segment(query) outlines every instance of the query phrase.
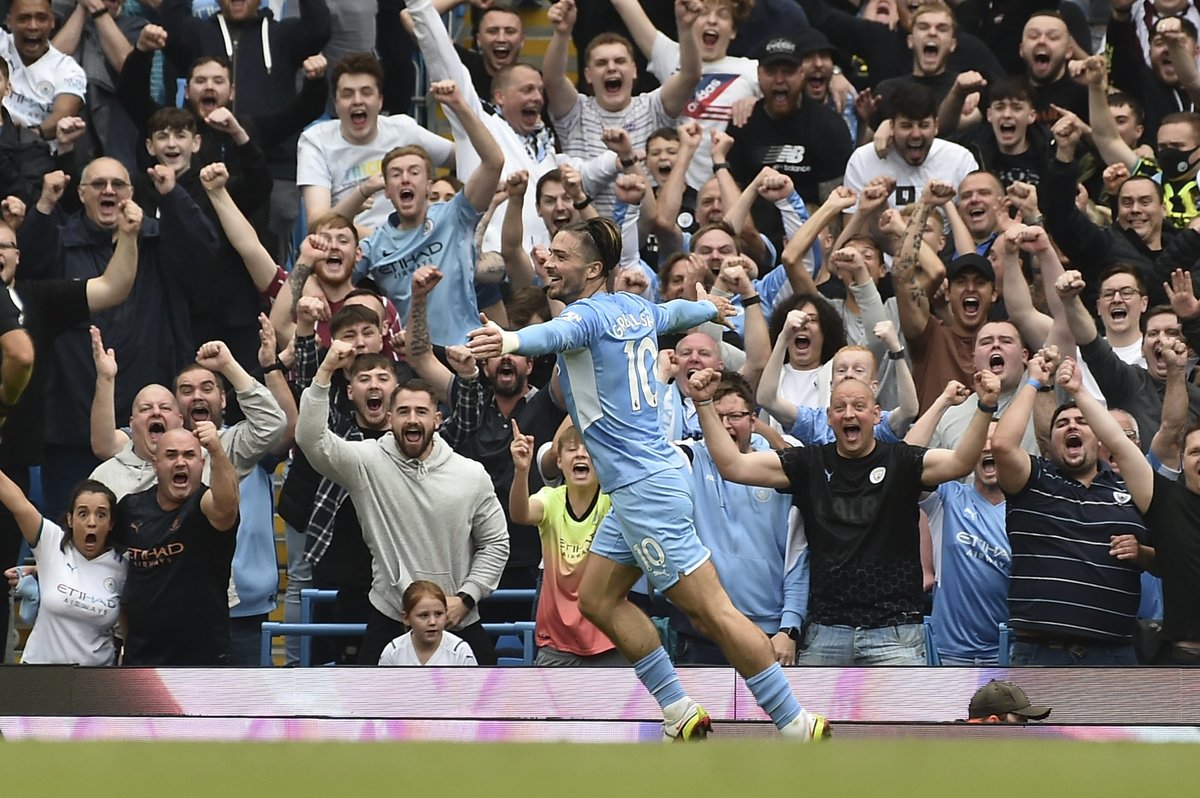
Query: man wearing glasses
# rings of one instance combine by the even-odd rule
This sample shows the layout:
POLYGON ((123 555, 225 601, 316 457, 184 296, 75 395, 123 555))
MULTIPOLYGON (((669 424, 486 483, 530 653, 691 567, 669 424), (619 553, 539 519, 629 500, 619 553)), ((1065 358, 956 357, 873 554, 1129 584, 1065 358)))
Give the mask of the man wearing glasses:
MULTIPOLYGON (((677 445, 686 458, 695 504, 695 525, 701 541, 712 553, 713 562, 732 603, 768 636, 777 661, 782 665, 795 665, 797 646, 808 606, 809 572, 802 525, 795 535, 789 522, 791 496, 771 489, 735 483, 722 478, 704 441, 684 441, 677 445)), ((722 425, 741 453, 771 450, 767 440, 754 432, 757 416, 753 390, 740 374, 725 373, 711 400, 722 425)), ((672 607, 670 621, 677 634, 676 663, 688 665, 729 665, 719 647, 695 628, 683 613, 672 607)))
MULTIPOLYGON (((214 228, 185 190, 176 184, 174 169, 157 164, 150 172, 159 197, 159 219, 145 218, 138 233, 137 272, 128 300, 108 309, 93 313, 92 321, 119 355, 119 372, 115 392, 118 427, 126 424, 135 393, 149 383, 167 384, 183 365, 193 359, 196 347, 190 329, 188 300, 179 278, 188 272, 203 273, 215 257, 219 243, 214 228)), ((98 158, 84 168, 77 191, 82 209, 55 213, 71 181, 61 170, 45 175, 41 196, 20 225, 17 240, 24 255, 21 266, 23 279, 90 279, 105 274, 116 248, 123 211, 133 194, 129 175, 124 166, 112 158, 98 158)), ((47 513, 54 515, 64 507, 69 490, 99 464, 90 449, 90 401, 96 376, 87 326, 81 324, 65 331, 51 352, 46 395, 55 397, 48 408, 55 422, 47 426, 43 480, 47 513)))

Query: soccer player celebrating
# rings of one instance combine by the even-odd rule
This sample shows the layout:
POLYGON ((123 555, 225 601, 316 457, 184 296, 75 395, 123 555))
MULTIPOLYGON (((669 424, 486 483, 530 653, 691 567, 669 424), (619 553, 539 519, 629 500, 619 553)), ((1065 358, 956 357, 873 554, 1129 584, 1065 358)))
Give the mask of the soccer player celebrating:
POLYGON ((697 286, 698 301, 674 300, 659 306, 629 293, 610 293, 606 285, 622 254, 619 228, 607 219, 595 218, 566 225, 554 237, 546 265, 550 296, 569 305, 557 319, 509 333, 490 323, 469 333, 469 346, 478 360, 515 352, 529 357, 558 352, 563 387, 572 421, 582 434, 604 492, 611 497, 612 511, 599 525, 579 594, 580 610, 612 640, 663 709, 665 738, 677 741, 702 740, 712 727, 707 712, 686 695, 650 620, 625 598, 642 573, 720 647, 760 704, 784 735, 812 741, 830 735, 825 717, 802 710, 792 693, 765 634, 735 609, 720 584, 708 550, 700 543, 693 522, 693 503, 678 457, 659 430, 655 369, 658 334, 688 329, 735 312, 726 299, 710 298, 701 284, 697 286))

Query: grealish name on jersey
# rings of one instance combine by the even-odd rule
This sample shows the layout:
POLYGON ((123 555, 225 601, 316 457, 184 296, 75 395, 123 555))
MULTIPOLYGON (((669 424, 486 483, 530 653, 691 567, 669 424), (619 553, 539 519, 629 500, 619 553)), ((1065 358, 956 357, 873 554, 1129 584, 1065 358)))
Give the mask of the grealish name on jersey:
POLYGON ((648 312, 644 312, 636 316, 630 313, 627 313, 617 317, 611 329, 614 337, 623 338, 628 331, 644 327, 651 328, 655 327, 655 321, 648 312))

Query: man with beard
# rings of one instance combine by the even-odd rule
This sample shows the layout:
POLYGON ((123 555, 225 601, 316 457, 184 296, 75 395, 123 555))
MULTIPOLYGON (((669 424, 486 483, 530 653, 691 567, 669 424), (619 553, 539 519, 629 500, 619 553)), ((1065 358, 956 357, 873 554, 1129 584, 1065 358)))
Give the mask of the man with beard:
MULTIPOLYGON (((797 660, 800 665, 921 665, 927 660, 921 623, 923 586, 917 504, 922 493, 969 473, 981 457, 999 388, 999 379, 985 371, 973 379, 978 399, 969 429, 958 449, 932 449, 879 442, 872 433, 882 414, 870 386, 856 378, 842 380, 833 388, 826 417, 836 440, 823 446, 795 447, 779 451, 740 451, 722 427, 714 404, 701 403, 700 416, 709 453, 724 480, 789 492, 804 521, 811 572, 809 622, 797 660)), ((718 375, 707 369, 692 377, 692 394, 711 399, 718 375)))
MULTIPOLYGON (((121 355, 122 365, 115 392, 121 425, 135 393, 148 384, 167 381, 195 353, 182 274, 204 273, 218 249, 216 232, 186 191, 176 184, 174 170, 157 164, 152 170, 161 210, 158 219, 143 219, 139 235, 136 278, 128 300, 92 317, 121 355)), ((62 171, 47 174, 41 196, 17 232, 24 256, 22 267, 27 278, 61 277, 90 279, 105 272, 119 237, 123 201, 130 199, 132 187, 128 171, 114 159, 98 158, 85 167, 77 190, 83 209, 64 215, 56 210, 69 182, 62 171)), ((47 455, 43 478, 47 514, 60 511, 74 485, 97 465, 88 443, 91 390, 95 379, 91 345, 87 331, 81 327, 63 333, 53 351, 54 366, 46 391, 56 397, 56 423, 46 429, 47 455)))
POLYGON ((1020 447, 1020 438, 1030 416, 1038 390, 1051 383, 1053 359, 1045 352, 1029 361, 1028 378, 993 433, 992 448, 1000 487, 1007 500, 1007 529, 1012 558, 1008 597, 1009 625, 1015 634, 1011 657, 1013 665, 1100 666, 1130 666, 1137 664, 1131 640, 1140 596, 1140 568, 1135 561, 1119 557, 1113 538, 1128 535, 1145 543, 1146 528, 1124 482, 1098 457, 1096 436, 1080 408, 1072 401, 1059 406, 1051 417, 1049 446, 1045 457, 1030 454, 1020 447))
MULTIPOLYGON (((314 622, 366 623, 370 615, 369 593, 372 580, 371 554, 364 541, 356 508, 346 489, 328 477, 320 477, 305 535, 304 559, 311 567, 311 587, 339 591, 334 605, 321 604, 314 607, 314 622)), ((330 426, 333 432, 346 440, 377 440, 390 429, 387 401, 397 383, 395 364, 382 353, 364 352, 355 357, 349 369, 345 393, 354 411, 330 426)), ((315 638, 313 658, 318 663, 356 664, 363 637, 315 638)))
MULTIPOLYGON (((297 623, 300 619, 300 591, 312 584, 312 560, 305 558, 308 551, 317 550, 316 558, 321 556, 319 540, 329 528, 327 517, 319 517, 315 497, 332 494, 321 491, 322 477, 307 460, 303 451, 296 449, 279 497, 278 513, 284 521, 288 562, 288 584, 285 596, 285 620, 297 623)), ((342 341, 358 354, 378 354, 384 350, 384 336, 378 313, 367 307, 347 303, 328 320, 330 341, 342 341)), ((305 390, 315 376, 321 360, 315 326, 325 307, 319 297, 305 297, 300 300, 300 309, 295 338, 294 388, 298 392, 305 390)), ((336 434, 342 435, 352 428, 355 409, 350 401, 348 372, 338 371, 333 376, 327 413, 329 428, 336 434)), ((299 659, 299 639, 289 638, 286 650, 287 664, 294 665, 299 659)), ((398 382, 412 377, 412 371, 404 364, 397 364, 398 382)))
POLYGON ((7 31, 0 31, 0 56, 8 63, 10 92, 3 98, 3 105, 18 126, 29 128, 43 140, 53 142, 57 135, 57 122, 64 118, 78 116, 86 93, 87 79, 83 70, 75 61, 52 45, 49 39, 56 23, 49 0, 14 0, 8 8, 7 31))
MULTIPOLYGON (((1168 368, 1163 353, 1164 339, 1182 337, 1181 319, 1170 306, 1153 306, 1142 316, 1145 327, 1142 342, 1142 354, 1147 365, 1143 368, 1123 361, 1113 351, 1111 345, 1098 335, 1094 321, 1079 298, 1084 286, 1083 276, 1077 271, 1068 271, 1059 278, 1055 288, 1062 299, 1070 330, 1095 381, 1110 406, 1126 409, 1136 420, 1145 447, 1160 424, 1168 368)), ((1200 387, 1188 381, 1189 422, 1200 420, 1200 387)), ((1173 295, 1184 291, 1181 272, 1176 272, 1173 278, 1173 295)), ((1186 291, 1191 292, 1190 279, 1186 291)))
POLYGON ((877 176, 888 176, 895 180, 895 188, 888 200, 889 207, 900 208, 916 201, 921 188, 932 179, 958 186, 970 171, 978 170, 978 163, 967 149, 957 144, 938 138, 937 105, 933 94, 925 86, 901 86, 892 98, 891 141, 884 158, 880 159, 872 142, 855 149, 845 167, 845 186, 858 193, 877 176))
MULTIPOLYGON (((488 92, 477 93, 463 62, 459 60, 434 0, 409 0, 408 9, 431 82, 453 80, 458 86, 466 107, 483 122, 504 154, 504 176, 524 170, 532 182, 559 166, 553 131, 543 123, 544 92, 542 75, 532 64, 508 62, 494 72, 488 92)), ((620 170, 616 154, 606 151, 579 164, 585 192, 595 196, 611 184, 620 170)), ((448 114, 456 147, 456 177, 466 182, 481 165, 481 154, 471 144, 470 136, 456 114, 448 114)), ((539 235, 538 210, 534 196, 527 193, 523 209, 524 228, 537 245, 548 245, 551 236, 539 235)), ((494 212, 484 237, 484 251, 498 251, 506 200, 494 212)))
MULTIPOLYGON (((627 133, 634 149, 644 149, 648 134, 663 125, 672 124, 683 111, 701 77, 701 61, 693 30, 703 7, 699 0, 674 0, 680 40, 680 68, 657 90, 635 96, 631 94, 637 71, 632 46, 624 37, 610 33, 601 33, 594 37, 584 53, 584 76, 592 89, 592 96, 581 96, 566 76, 569 37, 576 20, 576 0, 560 0, 547 12, 554 31, 544 61, 545 91, 551 119, 559 134, 563 150, 572 157, 587 160, 603 155, 607 148, 606 129, 623 128, 627 133)), ((593 196, 601 215, 610 214, 615 204, 615 194, 610 188, 593 196)))
POLYGON ((344 441, 327 428, 330 382, 334 371, 349 366, 356 354, 353 346, 334 340, 310 387, 303 393, 296 441, 316 470, 346 488, 358 512, 364 539, 373 557, 373 577, 366 634, 359 656, 359 664, 376 664, 385 645, 405 631, 401 618, 403 592, 415 578, 435 580, 447 595, 447 627, 470 645, 480 664, 495 664, 494 646, 482 626, 475 604, 496 589, 510 552, 503 512, 484 466, 455 453, 435 432, 442 420, 431 385, 416 379, 397 386, 388 398, 391 432, 376 440, 344 441))
MULTIPOLYGON (((508 562, 500 584, 507 588, 535 588, 542 548, 536 526, 512 522, 508 502, 514 473, 509 449, 513 439, 512 427, 515 422, 523 433, 534 438, 534 451, 552 440, 566 414, 555 401, 551 389, 539 390, 528 383, 534 360, 513 353, 485 360, 481 370, 470 353, 459 347, 448 347, 446 356, 456 372, 452 372, 434 356, 429 336, 426 304, 429 293, 443 277, 440 271, 427 265, 413 275, 413 297, 406 342, 407 361, 421 379, 433 386, 437 400, 449 404, 450 414, 440 429, 441 436, 457 453, 482 463, 490 476, 507 520, 510 545, 508 562)), ((542 486, 540 470, 529 488, 534 492, 542 486)))
MULTIPOLYGON (((1182 438, 1182 480, 1166 476, 1154 469, 1113 418, 1080 387, 1079 375, 1066 362, 1058 375, 1058 383, 1075 396, 1101 443, 1112 452, 1135 506, 1143 515, 1162 582, 1164 605, 1162 637, 1167 643, 1155 664, 1195 667, 1200 661, 1200 628, 1196 616, 1200 575, 1197 569, 1197 529, 1200 486, 1200 429, 1193 424, 1187 427, 1182 438)), ((1171 342, 1169 356, 1173 371, 1181 373, 1186 364, 1187 348, 1183 342, 1171 342)), ((1136 556, 1141 561, 1142 549, 1126 544, 1121 544, 1124 556, 1136 556)), ((1195 297, 1188 297, 1188 305, 1197 310, 1195 297)))
POLYGON ((1111 78, 1114 85, 1138 97, 1143 106, 1145 127, 1152 135, 1166 114, 1196 110, 1196 90, 1197 26, 1186 17, 1160 17, 1149 28, 1148 60, 1143 60, 1133 20, 1110 22, 1107 41, 1111 56, 1111 78))
MULTIPOLYGON (((844 124, 836 113, 818 103, 801 98, 806 77, 801 67, 803 57, 801 41, 796 38, 778 37, 769 40, 758 53, 758 83, 762 96, 744 126, 729 128, 734 143, 729 150, 728 168, 739 185, 747 186, 765 165, 791 178, 794 188, 806 203, 815 206, 820 200, 820 184, 841 178, 853 148, 843 134, 844 124)), ((773 240, 777 249, 781 247, 783 234, 779 213, 773 204, 759 197, 753 207, 754 226, 773 240)), ((722 168, 722 163, 714 162, 714 170, 722 168)))
POLYGON ((893 274, 901 329, 911 351, 921 413, 930 406, 951 379, 967 383, 977 370, 974 361, 976 334, 986 322, 996 291, 994 270, 987 259, 974 253, 958 256, 947 268, 947 297, 950 311, 947 322, 932 314, 930 298, 917 280, 916 265, 926 219, 934 207, 945 204, 953 197, 953 186, 933 179, 926 187, 909 222, 893 263, 893 274))
POLYGON ((1088 112, 1087 90, 1073 80, 1068 71, 1068 64, 1072 44, 1067 25, 1061 15, 1053 11, 1039 11, 1030 16, 1023 29, 1018 52, 1025 65, 1026 76, 1033 88, 1033 100, 1040 121, 1049 126, 1059 119, 1059 113, 1053 106, 1067 110, 1086 120, 1088 112))
POLYGON ((123 664, 129 666, 202 666, 227 664, 231 652, 227 592, 234 550, 239 501, 237 473, 225 452, 215 424, 205 421, 198 423, 194 432, 176 428, 162 433, 154 458, 155 486, 124 497, 117 505, 111 538, 116 549, 130 562, 130 571, 121 597, 126 630, 123 664), (201 479, 207 463, 211 470, 210 486, 201 479))
POLYGON ((674 301, 661 307, 631 293, 609 293, 608 286, 622 254, 620 231, 611 220, 596 219, 567 226, 556 235, 546 267, 550 280, 550 296, 569 305, 556 319, 512 333, 490 323, 471 332, 469 347, 478 359, 513 353, 532 355, 559 353, 560 377, 569 411, 592 457, 602 488, 611 498, 612 510, 597 529, 580 593, 580 610, 613 641, 662 710, 664 739, 683 742, 703 740, 713 726, 707 712, 686 694, 652 623, 627 595, 644 573, 655 586, 711 636, 746 681, 747 687, 784 736, 806 741, 826 738, 830 731, 825 717, 804 711, 794 697, 765 634, 734 607, 721 586, 707 550, 698 540, 693 523, 694 505, 676 455, 658 428, 658 392, 653 374, 657 359, 657 336, 730 316, 734 308, 722 298, 713 299, 698 285, 699 302, 674 301))
MULTIPOLYGON (((272 454, 284 455, 292 442, 285 428, 296 413, 294 400, 279 367, 268 370, 269 389, 256 381, 239 365, 223 342, 209 342, 198 349, 196 362, 182 370, 175 380, 175 395, 184 428, 193 432, 204 422, 215 424, 221 443, 239 479, 239 521, 233 565, 233 587, 237 598, 231 609, 229 664, 244 667, 258 665, 261 624, 275 607, 278 577, 274 540, 272 481, 270 473, 275 463, 259 468, 260 461, 272 454), (222 376, 234 390, 246 419, 228 427, 224 425, 226 394, 222 376)), ((113 427, 112 398, 116 372, 115 353, 104 348, 98 331, 93 331, 93 351, 97 373, 97 388, 93 402, 92 447, 97 456, 111 455, 91 476, 109 486, 119 498, 149 488, 158 476, 152 461, 148 462, 138 450, 132 437, 113 427)), ((263 347, 273 349, 273 340, 263 347)))

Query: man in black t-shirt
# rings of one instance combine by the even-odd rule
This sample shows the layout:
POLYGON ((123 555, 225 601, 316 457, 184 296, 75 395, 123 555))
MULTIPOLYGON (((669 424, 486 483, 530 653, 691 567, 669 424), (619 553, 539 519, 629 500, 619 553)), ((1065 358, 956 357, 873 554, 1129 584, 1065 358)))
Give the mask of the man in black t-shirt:
POLYGON ((789 491, 804 521, 811 566, 810 621, 796 663, 810 665, 923 665, 926 658, 922 625, 922 573, 919 547, 918 502, 923 492, 970 473, 981 454, 1000 391, 999 378, 988 371, 974 375, 979 408, 956 450, 932 449, 878 442, 871 433, 882 414, 871 387, 855 378, 841 381, 833 389, 827 415, 836 442, 822 446, 789 448, 780 452, 740 452, 724 430, 711 402, 720 374, 707 368, 691 377, 691 389, 711 456, 725 480, 789 491))
POLYGON ((153 460, 158 484, 148 490, 127 496, 118 503, 112 536, 114 546, 129 560, 130 570, 121 601, 127 626, 123 664, 133 666, 201 666, 222 664, 228 660, 230 640, 227 591, 235 545, 239 499, 238 477, 212 421, 197 422, 194 433, 178 427, 162 434, 153 460), (200 446, 208 451, 211 487, 201 482, 205 461, 200 446))
MULTIPOLYGON (((740 185, 747 186, 764 166, 770 166, 791 178, 795 189, 807 204, 814 205, 819 201, 819 187, 821 183, 841 178, 853 149, 844 123, 837 113, 816 102, 802 99, 806 76, 800 65, 806 55, 825 46, 823 37, 770 38, 758 54, 758 75, 763 97, 755 106, 746 124, 740 128, 731 126, 727 131, 735 143, 730 152, 728 167, 740 185)), ((755 225, 781 250, 782 226, 778 210, 770 203, 758 198, 752 210, 755 225)), ((714 172, 725 167, 714 162, 714 172)))

